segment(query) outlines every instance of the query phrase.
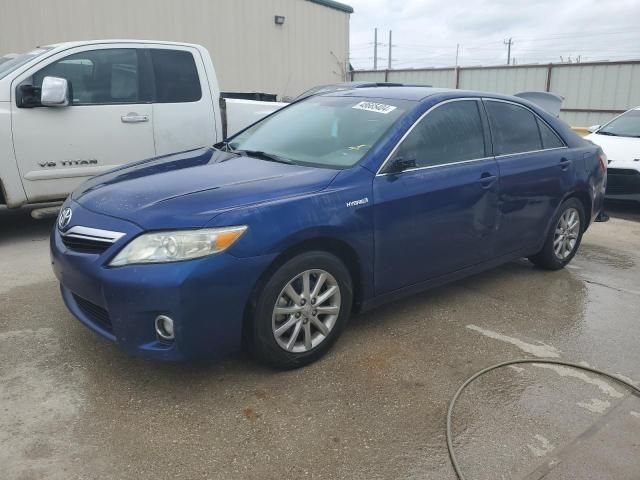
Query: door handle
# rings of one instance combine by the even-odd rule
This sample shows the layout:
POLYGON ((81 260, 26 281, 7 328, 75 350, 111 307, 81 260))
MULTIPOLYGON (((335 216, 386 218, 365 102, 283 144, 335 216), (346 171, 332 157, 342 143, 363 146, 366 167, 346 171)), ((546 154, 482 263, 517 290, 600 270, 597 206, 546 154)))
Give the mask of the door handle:
POLYGON ((481 174, 480 181, 482 188, 490 188, 497 178, 497 176, 492 174, 488 172, 485 172, 481 174))
POLYGON ((559 164, 562 171, 567 171, 571 163, 571 160, 568 159, 563 157, 560 161, 559 164))
POLYGON ((140 115, 133 113, 129 113, 129 114, 121 116, 121 121, 124 123, 135 123, 148 122, 149 120, 149 116, 147 115, 140 115))

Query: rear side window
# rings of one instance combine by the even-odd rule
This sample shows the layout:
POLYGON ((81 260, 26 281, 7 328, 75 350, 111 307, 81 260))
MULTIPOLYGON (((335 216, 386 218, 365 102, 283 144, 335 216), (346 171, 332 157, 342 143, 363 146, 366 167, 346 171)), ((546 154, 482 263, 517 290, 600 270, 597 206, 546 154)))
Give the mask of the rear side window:
POLYGON ((529 110, 514 104, 494 101, 486 101, 486 107, 493 137, 494 151, 495 155, 505 155, 540 150, 543 148, 536 118, 534 114, 529 110))
POLYGON ((151 49, 150 52, 155 80, 156 94, 155 102, 160 103, 175 103, 194 102, 201 99, 201 90, 200 81, 193 55, 189 51, 160 49, 151 49))
POLYGON ((402 158, 406 160, 415 160, 417 167, 435 166, 482 158, 486 156, 483 129, 477 100, 465 100, 450 102, 439 106, 428 114, 415 126, 396 151, 394 158, 402 158))
POLYGON ((564 147, 565 145, 550 127, 544 122, 538 118, 537 120, 542 140, 543 148, 547 149, 564 147))

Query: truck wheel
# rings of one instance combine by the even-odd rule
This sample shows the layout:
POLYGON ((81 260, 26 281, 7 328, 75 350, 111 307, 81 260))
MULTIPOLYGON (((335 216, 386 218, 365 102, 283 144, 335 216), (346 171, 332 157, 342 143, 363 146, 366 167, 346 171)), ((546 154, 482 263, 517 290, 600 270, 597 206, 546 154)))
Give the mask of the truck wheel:
POLYGON ((289 260, 278 268, 268 280, 259 293, 254 310, 250 342, 251 352, 260 360, 278 369, 293 369, 312 363, 326 353, 337 339, 350 316, 353 297, 352 280, 346 267, 337 257, 326 252, 316 251, 301 254, 289 260))
POLYGON ((549 232, 543 248, 538 254, 529 257, 529 261, 542 268, 550 270, 557 270, 562 268, 568 264, 575 255, 581 242, 585 224, 585 217, 583 205, 577 198, 570 198, 562 204, 553 220, 552 227, 549 232))

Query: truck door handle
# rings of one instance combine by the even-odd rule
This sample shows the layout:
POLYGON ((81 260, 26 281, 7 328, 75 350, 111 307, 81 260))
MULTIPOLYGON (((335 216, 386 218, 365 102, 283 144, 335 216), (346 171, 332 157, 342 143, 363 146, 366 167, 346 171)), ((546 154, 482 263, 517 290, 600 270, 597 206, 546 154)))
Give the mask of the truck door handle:
POLYGON ((482 188, 486 189, 492 186, 492 185, 495 181, 497 177, 489 172, 485 172, 481 174, 480 181, 482 188))
POLYGON ((121 116, 121 121, 124 123, 135 123, 148 122, 149 120, 149 116, 147 115, 139 115, 135 113, 129 113, 126 115, 121 116))
POLYGON ((559 164, 562 171, 566 171, 569 167, 571 163, 571 160, 568 159, 563 157, 560 161, 559 164))

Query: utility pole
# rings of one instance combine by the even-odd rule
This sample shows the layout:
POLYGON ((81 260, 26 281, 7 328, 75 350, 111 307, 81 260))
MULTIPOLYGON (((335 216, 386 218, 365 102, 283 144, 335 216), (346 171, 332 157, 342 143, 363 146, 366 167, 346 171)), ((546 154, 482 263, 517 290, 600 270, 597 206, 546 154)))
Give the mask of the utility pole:
POLYGON ((377 53, 378 43, 378 30, 376 27, 374 30, 374 48, 373 69, 377 71, 377 61, 378 57, 377 53))
POLYGON ((511 59, 511 47, 513 43, 512 40, 511 36, 509 39, 504 41, 503 43, 508 46, 508 52, 507 65, 510 65, 511 59))
POLYGON ((392 68, 392 30, 390 30, 389 33, 389 42, 388 61, 388 70, 391 70, 392 68))
POLYGON ((458 42, 456 49, 455 66, 457 69, 459 62, 459 50, 460 46, 458 42))

